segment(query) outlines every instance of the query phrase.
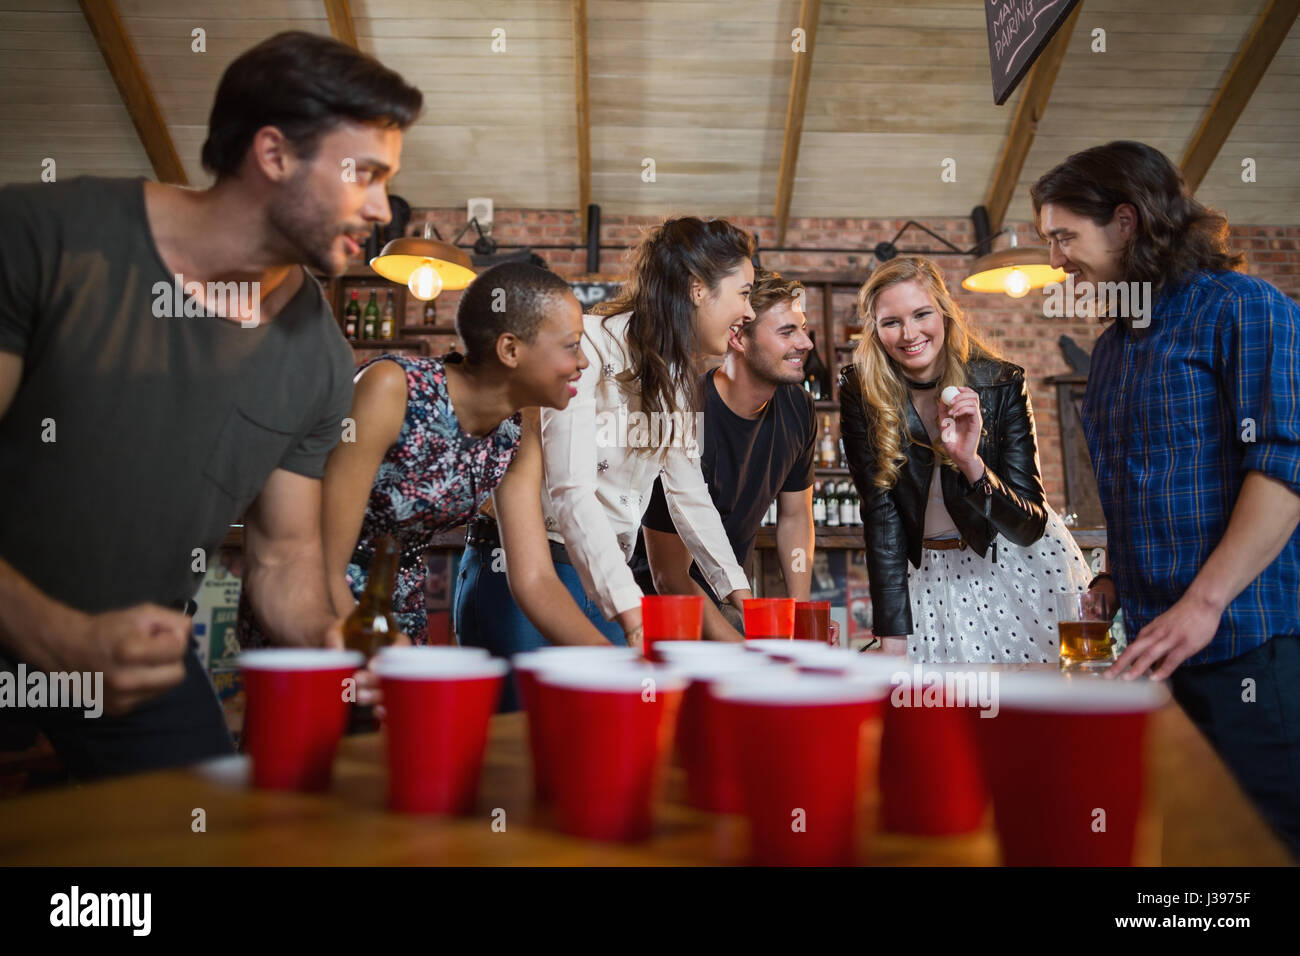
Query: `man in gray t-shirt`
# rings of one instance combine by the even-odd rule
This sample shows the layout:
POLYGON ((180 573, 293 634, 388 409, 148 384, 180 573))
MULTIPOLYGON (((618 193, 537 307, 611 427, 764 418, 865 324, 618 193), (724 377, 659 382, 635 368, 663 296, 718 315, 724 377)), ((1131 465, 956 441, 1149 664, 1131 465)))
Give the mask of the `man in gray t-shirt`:
POLYGON ((402 132, 420 110, 421 95, 380 64, 326 37, 297 33, 274 36, 237 59, 222 78, 202 159, 217 183, 197 192, 138 180, 83 179, 0 188, 0 668, 104 674, 104 716, 93 718, 76 709, 0 710, 0 723, 25 715, 44 730, 74 774, 92 776, 184 763, 231 750, 220 709, 192 650, 186 606, 231 522, 245 518, 246 590, 263 627, 281 644, 316 646, 342 642, 325 584, 320 533, 320 477, 351 404, 353 359, 318 284, 302 266, 338 275, 374 223, 389 220, 385 183, 397 169, 402 132))

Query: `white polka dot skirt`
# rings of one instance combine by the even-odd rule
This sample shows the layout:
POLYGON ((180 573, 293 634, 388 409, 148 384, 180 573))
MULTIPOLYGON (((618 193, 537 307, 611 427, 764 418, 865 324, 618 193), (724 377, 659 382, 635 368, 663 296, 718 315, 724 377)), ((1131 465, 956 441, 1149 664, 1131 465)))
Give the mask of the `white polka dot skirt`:
POLYGON ((1056 596, 1062 593, 1084 591, 1093 576, 1081 551, 1058 514, 1049 508, 1045 535, 1026 549, 998 536, 997 563, 992 562, 992 546, 983 558, 969 549, 923 550, 921 568, 909 568, 909 587, 914 629, 908 640, 909 658, 922 662, 1056 663, 1059 658, 1056 621, 1056 596))

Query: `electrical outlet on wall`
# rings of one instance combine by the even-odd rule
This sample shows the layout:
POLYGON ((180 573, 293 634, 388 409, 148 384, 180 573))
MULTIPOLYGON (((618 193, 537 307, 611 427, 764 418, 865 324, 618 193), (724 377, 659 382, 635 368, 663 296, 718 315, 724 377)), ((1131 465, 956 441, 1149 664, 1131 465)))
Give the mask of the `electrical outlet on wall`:
POLYGON ((481 197, 477 198, 470 198, 467 202, 467 221, 476 219, 485 233, 490 233, 493 221, 494 205, 492 198, 481 197))

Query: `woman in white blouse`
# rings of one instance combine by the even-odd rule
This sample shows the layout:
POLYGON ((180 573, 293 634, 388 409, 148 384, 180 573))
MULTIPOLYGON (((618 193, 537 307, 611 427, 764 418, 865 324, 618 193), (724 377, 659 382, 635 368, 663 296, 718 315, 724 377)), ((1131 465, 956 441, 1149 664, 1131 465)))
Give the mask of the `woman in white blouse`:
MULTIPOLYGON (((500 521, 482 514, 471 525, 457 583, 457 632, 461 641, 505 657, 550 643, 641 643, 640 592, 627 565, 656 476, 662 474, 669 504, 680 534, 716 592, 738 606, 751 595, 699 469, 695 358, 724 354, 731 327, 754 317, 747 297, 753 278, 753 238, 723 220, 671 219, 649 233, 639 247, 621 297, 584 319, 582 347, 587 363, 564 414, 541 413, 541 462, 513 464, 500 489, 511 491, 497 502, 500 521), (541 516, 534 525, 523 497, 543 476, 541 516)), ((507 687, 503 708, 514 708, 513 688, 507 687)))
POLYGON ((684 217, 669 220, 647 234, 637 249, 628 282, 615 300, 597 306, 598 315, 585 315, 583 347, 589 363, 577 383, 576 392, 566 409, 542 409, 541 424, 545 468, 544 519, 559 564, 567 561, 577 573, 585 595, 606 622, 616 622, 629 644, 641 642, 640 590, 628 565, 656 476, 660 476, 677 530, 714 591, 738 607, 751 595, 747 578, 737 562, 700 470, 696 357, 725 354, 730 329, 755 316, 749 303, 754 246, 751 235, 725 221, 684 217))

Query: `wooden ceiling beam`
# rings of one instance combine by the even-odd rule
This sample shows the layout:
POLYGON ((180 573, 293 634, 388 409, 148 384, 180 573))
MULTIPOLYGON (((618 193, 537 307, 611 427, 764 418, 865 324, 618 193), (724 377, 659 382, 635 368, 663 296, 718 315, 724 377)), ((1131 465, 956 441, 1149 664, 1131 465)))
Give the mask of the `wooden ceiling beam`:
POLYGON ((801 0, 799 27, 803 32, 804 50, 794 54, 774 212, 777 222, 776 246, 784 245, 794 185, 811 72, 814 47, 821 0, 801 0))
POLYGON ((113 0, 79 0, 82 11, 118 90, 121 98, 159 182, 188 185, 188 178, 131 42, 125 31, 113 0))
POLYGON ((1269 0, 1240 49, 1225 79, 1191 139, 1181 160, 1180 167, 1189 192, 1194 194, 1211 167, 1237 121, 1300 13, 1300 0, 1269 0))
POLYGON ((591 200, 590 109, 588 54, 588 28, 586 0, 572 0, 574 80, 575 84, 576 126, 578 174, 578 212, 583 223, 591 200))
POLYGON ((1021 173, 1039 124, 1044 114, 1058 73, 1083 4, 1079 3, 1040 55, 1027 76, 1012 122, 995 168, 991 185, 985 203, 988 212, 991 231, 995 234, 1002 228, 1004 217, 1019 182, 1021 173))
POLYGON ((324 4, 331 31, 334 38, 359 50, 355 27, 350 7, 349 0, 324 0, 324 4))

